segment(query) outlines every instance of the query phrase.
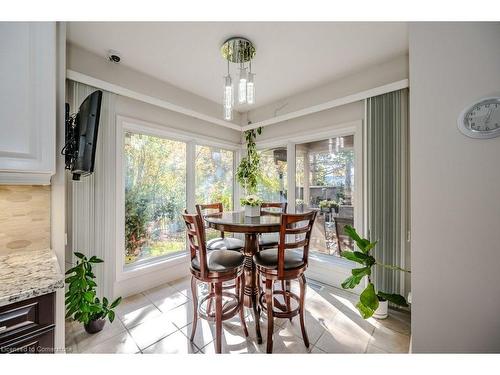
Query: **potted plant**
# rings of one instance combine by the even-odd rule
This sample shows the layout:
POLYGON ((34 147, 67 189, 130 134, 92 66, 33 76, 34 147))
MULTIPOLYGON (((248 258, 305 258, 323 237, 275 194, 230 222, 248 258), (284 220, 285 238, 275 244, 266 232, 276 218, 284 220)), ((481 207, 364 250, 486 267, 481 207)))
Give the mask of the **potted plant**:
POLYGON ((304 201, 301 199, 296 199, 296 212, 303 212, 304 208, 304 201))
POLYGON ((244 208, 245 212, 245 216, 252 217, 256 217, 260 216, 260 206, 262 203, 262 199, 255 195, 249 195, 244 198, 240 198, 240 203, 244 208))
POLYGON ((101 263, 104 261, 93 255, 89 260, 81 253, 75 251, 75 255, 79 260, 74 267, 73 267, 66 272, 67 277, 66 282, 69 286, 68 290, 65 295, 66 314, 66 318, 72 317, 75 320, 84 324, 85 330, 89 333, 96 333, 102 330, 107 316, 111 324, 116 316, 113 310, 121 301, 121 297, 117 298, 110 305, 105 297, 101 301, 96 296, 96 287, 95 276, 92 270, 92 264, 101 263))
POLYGON ((333 211, 332 210, 336 213, 340 212, 339 211, 339 205, 336 201, 332 200, 322 200, 321 202, 320 200, 319 206, 322 212, 326 212, 330 213, 333 211))
POLYGON ((245 131, 245 137, 247 145, 247 155, 242 158, 236 172, 237 181, 241 184, 246 194, 254 194, 256 191, 258 182, 260 175, 260 157, 257 151, 255 140, 257 136, 261 134, 263 128, 259 127, 259 128, 245 131))
POLYGON ((360 295, 360 299, 356 306, 363 318, 367 319, 373 316, 379 319, 383 319, 387 317, 388 302, 404 307, 408 306, 406 299, 401 295, 379 291, 377 292, 374 285, 371 280, 372 268, 377 265, 393 270, 410 273, 410 271, 394 265, 390 265, 379 262, 370 254, 377 242, 371 242, 367 239, 361 238, 353 227, 348 225, 343 229, 346 233, 356 244, 360 251, 342 251, 341 256, 364 266, 360 268, 355 268, 351 270, 352 275, 341 284, 344 289, 353 289, 366 277, 369 283, 360 295))

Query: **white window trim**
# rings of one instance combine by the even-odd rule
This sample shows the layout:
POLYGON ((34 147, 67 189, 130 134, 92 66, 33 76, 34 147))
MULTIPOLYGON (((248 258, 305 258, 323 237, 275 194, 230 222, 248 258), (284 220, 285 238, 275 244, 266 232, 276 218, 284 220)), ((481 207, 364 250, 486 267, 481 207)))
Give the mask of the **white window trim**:
MULTIPOLYGON (((293 134, 292 136, 276 138, 266 141, 256 142, 257 149, 264 149, 287 146, 288 208, 288 212, 295 212, 296 167, 295 164, 295 146, 298 144, 318 141, 329 138, 354 135, 355 169, 357 171, 355 181, 355 200, 357 203, 354 209, 354 226, 360 233, 364 233, 365 224, 364 219, 364 188, 365 174, 363 122, 361 119, 357 121, 348 122, 333 125, 314 132, 307 130, 293 134)), ((328 267, 325 267, 325 263, 330 264, 335 267, 344 269, 351 268, 354 263, 342 258, 310 252, 310 268, 312 268, 313 273, 321 276, 321 281, 330 280, 332 276, 328 271, 328 267), (315 265, 321 263, 321 267, 315 267, 315 265)))
MULTIPOLYGON (((241 151, 241 145, 202 135, 197 135, 160 124, 148 122, 120 115, 116 115, 116 218, 117 222, 116 239, 116 281, 121 281, 150 273, 164 270, 186 262, 188 258, 187 247, 185 252, 175 253, 167 257, 159 257, 158 261, 149 262, 125 269, 124 254, 124 222, 125 218, 124 205, 124 175, 125 169, 123 148, 124 144, 124 132, 129 131, 186 143, 186 206, 190 211, 194 210, 195 198, 195 153, 196 145, 217 147, 234 152, 233 160, 233 168, 239 160, 241 151)), ((234 207, 240 207, 235 204, 239 201, 239 189, 234 188, 238 184, 233 180, 233 200, 234 207)), ((235 181, 235 168, 232 175, 235 181)))

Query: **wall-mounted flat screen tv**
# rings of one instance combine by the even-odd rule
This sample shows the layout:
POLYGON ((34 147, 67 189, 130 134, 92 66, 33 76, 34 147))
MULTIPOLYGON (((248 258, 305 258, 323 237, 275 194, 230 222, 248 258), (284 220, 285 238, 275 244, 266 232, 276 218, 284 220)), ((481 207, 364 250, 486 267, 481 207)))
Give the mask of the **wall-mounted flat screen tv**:
POLYGON ((66 144, 62 152, 66 158, 66 168, 72 172, 73 176, 73 180, 79 180, 81 176, 85 176, 93 173, 97 143, 102 97, 102 91, 98 90, 89 95, 82 103, 79 108, 78 113, 72 117, 69 116, 69 105, 66 105, 66 144))

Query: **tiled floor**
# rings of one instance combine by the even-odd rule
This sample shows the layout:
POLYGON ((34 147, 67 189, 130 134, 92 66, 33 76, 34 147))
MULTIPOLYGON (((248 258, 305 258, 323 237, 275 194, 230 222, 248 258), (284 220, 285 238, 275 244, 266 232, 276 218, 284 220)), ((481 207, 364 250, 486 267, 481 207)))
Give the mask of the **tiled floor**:
MULTIPOLYGON (((116 311, 118 318, 110 325, 108 321, 103 331, 93 335, 86 334, 80 323, 66 322, 66 344, 68 353, 214 353, 214 337, 215 327, 204 320, 199 320, 194 343, 189 342, 193 311, 189 278, 184 278, 127 298, 119 305, 116 311)), ((407 353, 409 348, 410 316, 407 312, 391 311, 387 320, 361 319, 354 305, 357 301, 357 296, 347 292, 309 280, 306 298, 306 326, 311 345, 309 349, 303 345, 298 317, 294 318, 292 322, 284 319, 275 319, 274 340, 273 352, 278 353, 407 353)), ((265 316, 261 316, 261 328, 264 341, 262 345, 257 344, 252 314, 249 309, 245 309, 249 337, 245 338, 237 316, 223 324, 223 339, 222 348, 224 353, 264 353, 267 324, 265 316)))

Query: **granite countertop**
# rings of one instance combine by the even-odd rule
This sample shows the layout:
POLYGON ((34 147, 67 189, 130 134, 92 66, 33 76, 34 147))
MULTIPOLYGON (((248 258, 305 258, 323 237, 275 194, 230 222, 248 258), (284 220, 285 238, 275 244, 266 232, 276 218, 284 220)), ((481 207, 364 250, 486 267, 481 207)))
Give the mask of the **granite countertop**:
POLYGON ((19 301, 46 294, 53 292, 57 289, 64 287, 64 276, 61 271, 55 255, 53 251, 49 249, 43 250, 25 250, 19 251, 5 255, 0 255, 0 306, 7 305, 19 301))

